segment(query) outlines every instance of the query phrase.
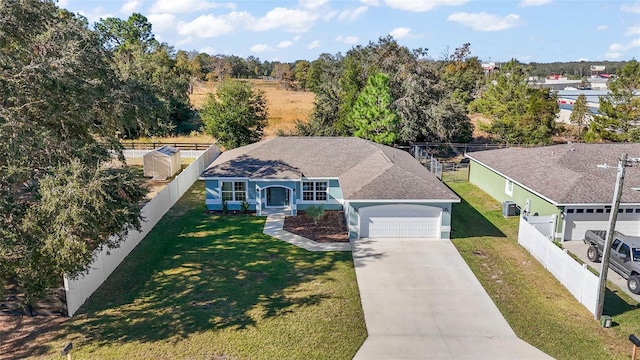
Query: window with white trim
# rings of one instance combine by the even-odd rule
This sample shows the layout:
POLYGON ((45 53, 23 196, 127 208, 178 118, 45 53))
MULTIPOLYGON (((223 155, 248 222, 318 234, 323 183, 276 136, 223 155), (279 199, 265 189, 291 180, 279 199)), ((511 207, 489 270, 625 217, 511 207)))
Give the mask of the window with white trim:
POLYGON ((512 196, 513 192, 513 182, 510 180, 506 179, 505 188, 505 193, 510 196, 512 196))
POLYGON ((224 201, 246 201, 247 197, 246 192, 246 183, 242 181, 223 181, 221 187, 221 199, 224 201))
POLYGON ((327 195, 328 189, 328 181, 304 181, 302 184, 302 201, 326 201, 328 197, 327 195))

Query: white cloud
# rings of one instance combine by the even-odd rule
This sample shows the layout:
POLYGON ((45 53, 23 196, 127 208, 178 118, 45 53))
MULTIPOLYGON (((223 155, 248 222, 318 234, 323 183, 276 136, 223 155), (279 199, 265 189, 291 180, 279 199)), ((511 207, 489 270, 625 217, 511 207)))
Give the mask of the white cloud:
POLYGON ((626 50, 626 47, 622 44, 614 43, 609 46, 609 52, 618 52, 626 50))
POLYGON ((552 0, 522 0, 519 4, 520 7, 527 7, 536 6, 540 6, 548 4, 552 2, 552 0))
POLYGON ((371 6, 376 7, 380 5, 380 4, 379 0, 360 0, 360 2, 368 6, 371 6))
POLYGON ((231 9, 235 9, 235 5, 228 3, 217 3, 204 0, 182 0, 178 1, 174 0, 157 0, 150 8, 150 12, 163 13, 187 13, 216 8, 223 7, 231 9))
POLYGON ((463 5, 469 1, 467 0, 413 0, 409 1, 405 0, 385 0, 385 2, 389 7, 397 9, 410 11, 415 12, 422 12, 431 10, 439 6, 459 6, 463 5))
POLYGON ((590 60, 587 58, 580 58, 577 60, 575 61, 582 62, 587 62, 590 60))
POLYGON ((620 59, 618 58, 622 57, 622 53, 616 52, 608 52, 605 54, 605 58, 613 60, 614 59, 620 59))
POLYGON ((605 56, 609 59, 617 59, 623 56, 625 52, 640 47, 640 38, 635 38, 637 39, 631 40, 628 44, 613 43, 609 46, 608 51, 605 56))
POLYGON ((302 39, 302 36, 301 35, 297 35, 293 37, 293 41, 297 42, 298 41, 302 39))
POLYGON ((354 36, 344 36, 340 35, 335 38, 336 41, 341 42, 347 44, 354 44, 358 42, 358 38, 354 36))
POLYGON ((178 34, 185 36, 193 36, 199 38, 209 38, 227 34, 233 31, 237 22, 241 22, 248 15, 245 13, 241 13, 233 12, 228 15, 217 17, 213 15, 203 15, 189 22, 179 22, 177 25, 178 34))
POLYGON ((58 0, 57 6, 60 8, 66 8, 68 5, 69 4, 69 0, 58 0))
POLYGON ((292 41, 284 40, 286 41, 281 41, 276 47, 280 49, 288 48, 289 47, 293 45, 293 43, 292 41))
POLYGON ((391 31, 390 34, 394 38, 398 40, 399 39, 401 39, 407 36, 411 30, 409 29, 411 28, 401 27, 400 28, 396 28, 391 31))
POLYGON ((199 51, 202 53, 206 53, 210 55, 216 54, 217 52, 218 51, 214 48, 210 46, 206 46, 208 47, 201 48, 199 51))
POLYGON ((135 12, 139 9, 142 4, 142 1, 136 0, 131 0, 122 5, 120 9, 120 12, 127 15, 131 14, 135 12))
POLYGON ((596 28, 597 31, 603 31, 608 29, 608 25, 598 25, 596 28))
POLYGON ((148 21, 152 24, 153 30, 155 32, 164 32, 174 30, 176 25, 175 20, 175 16, 172 14, 151 14, 147 16, 148 21))
POLYGON ((322 7, 326 4, 328 4, 328 0, 300 0, 300 6, 307 9, 317 9, 322 7))
POLYGON ((451 15, 447 18, 447 20, 460 23, 461 24, 470 27, 475 30, 480 31, 499 31, 518 26, 520 23, 520 16, 516 14, 512 14, 502 17, 492 14, 482 12, 480 13, 473 13, 459 12, 451 15))
POLYGON ((621 11, 629 13, 640 14, 640 2, 638 2, 634 4, 624 4, 620 6, 621 11))
POLYGON ((627 28, 624 34, 627 36, 640 35, 640 26, 632 26, 627 28))
POLYGON ((316 40, 317 41, 313 41, 307 45, 307 48, 310 49, 314 49, 319 47, 320 46, 320 42, 316 40))
POLYGON ((253 53, 259 53, 267 51, 271 50, 270 49, 270 47, 266 44, 256 44, 252 46, 251 46, 249 50, 253 53))
POLYGON ((367 6, 362 6, 355 9, 345 10, 340 13, 338 17, 338 20, 343 21, 354 21, 356 20, 366 12, 368 8, 367 6))
POLYGON ((264 17, 256 19, 249 23, 249 29, 256 31, 264 31, 277 28, 282 28, 286 31, 293 32, 305 32, 311 29, 318 17, 318 16, 309 12, 301 10, 283 8, 281 7, 277 7, 267 13, 264 17))

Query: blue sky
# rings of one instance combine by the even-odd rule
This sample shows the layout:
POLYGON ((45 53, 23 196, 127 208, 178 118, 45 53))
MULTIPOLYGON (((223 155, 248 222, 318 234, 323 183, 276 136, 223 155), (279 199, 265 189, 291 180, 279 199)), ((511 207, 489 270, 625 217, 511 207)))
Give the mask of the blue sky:
POLYGON ((426 48, 430 58, 438 59, 465 43, 470 43, 472 54, 485 62, 500 62, 515 58, 523 62, 586 61, 595 64, 604 60, 620 61, 640 58, 640 1, 612 0, 342 0, 266 0, 217 2, 206 0, 58 0, 58 5, 85 16, 93 23, 101 18, 114 17, 125 19, 134 12, 141 13, 151 21, 156 38, 179 49, 246 57, 252 55, 264 60, 290 62, 301 59, 314 60, 322 53, 345 53, 354 46, 377 42, 378 38, 390 34, 401 44, 411 49, 426 48))

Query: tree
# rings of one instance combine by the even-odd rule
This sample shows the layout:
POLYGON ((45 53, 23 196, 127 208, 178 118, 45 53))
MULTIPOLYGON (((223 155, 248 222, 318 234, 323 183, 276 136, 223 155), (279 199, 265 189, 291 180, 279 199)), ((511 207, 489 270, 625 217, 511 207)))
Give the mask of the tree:
POLYGON ((226 80, 221 83, 214 94, 210 94, 204 104, 200 114, 205 125, 206 131, 212 135, 221 145, 228 149, 246 145, 258 141, 262 136, 267 117, 267 105, 263 91, 253 89, 249 83, 237 80, 226 80))
POLYGON ((580 94, 577 99, 575 103, 569 119, 571 123, 576 126, 576 135, 577 139, 582 140, 584 131, 587 123, 591 117, 591 112, 587 106, 586 97, 584 94, 580 94))
POLYGON ((296 61, 294 70, 296 83, 298 88, 303 91, 307 91, 307 81, 311 65, 308 61, 304 60, 296 61))
POLYGON ((348 116, 349 121, 353 123, 356 129, 354 135, 366 139, 379 143, 389 145, 394 144, 398 138, 398 126, 400 118, 392 108, 393 100, 391 97, 389 86, 389 75, 382 73, 378 73, 371 76, 368 81, 367 85, 358 96, 350 114, 348 116))
POLYGON ((503 65, 501 72, 494 80, 490 81, 480 97, 468 105, 471 111, 479 112, 491 119, 491 124, 480 127, 489 133, 496 141, 504 143, 521 143, 534 144, 549 143, 555 129, 555 117, 559 110, 556 96, 548 89, 539 89, 528 86, 528 80, 527 70, 515 60, 513 60, 503 65))
POLYGON ((96 33, 88 30, 86 20, 56 7, 52 1, 2 1, 0 5, 0 69, 0 166, 0 281, 16 283, 25 293, 26 308, 49 289, 60 285, 63 274, 75 276, 83 273, 93 258, 94 250, 104 247, 116 248, 128 231, 140 228, 140 204, 147 194, 139 178, 131 169, 112 165, 113 153, 123 159, 116 133, 122 129, 123 106, 121 96, 123 88, 108 61, 110 55, 102 48, 96 33))
POLYGON ((584 137, 591 141, 601 140, 614 141, 640 141, 640 98, 636 95, 640 88, 640 63, 636 60, 631 60, 620 69, 617 73, 617 78, 609 83, 610 94, 600 98, 600 105, 598 113, 590 124, 588 132, 584 137))
POLYGON ((133 14, 126 20, 114 18, 103 19, 94 25, 105 49, 112 53, 112 66, 127 89, 121 94, 129 105, 125 113, 126 125, 122 136, 132 138, 142 135, 163 135, 184 132, 188 132, 193 129, 190 124, 194 117, 188 97, 190 87, 191 75, 185 69, 184 64, 178 65, 173 48, 164 43, 158 43, 151 32, 152 26, 145 17, 139 14, 133 14))
POLYGON ((366 46, 357 46, 350 50, 346 56, 322 54, 318 60, 312 62, 309 74, 308 86, 315 94, 314 110, 309 122, 297 124, 296 130, 299 135, 344 136, 353 136, 356 130, 349 118, 358 96, 367 83, 369 76, 376 73, 386 73, 389 77, 389 92, 393 102, 393 109, 399 116, 397 142, 426 141, 449 141, 468 138, 471 127, 465 111, 461 95, 454 102, 449 98, 457 96, 443 83, 436 64, 426 58, 426 50, 422 49, 411 50, 398 44, 391 36, 384 38, 380 38, 377 43, 370 43, 366 46))

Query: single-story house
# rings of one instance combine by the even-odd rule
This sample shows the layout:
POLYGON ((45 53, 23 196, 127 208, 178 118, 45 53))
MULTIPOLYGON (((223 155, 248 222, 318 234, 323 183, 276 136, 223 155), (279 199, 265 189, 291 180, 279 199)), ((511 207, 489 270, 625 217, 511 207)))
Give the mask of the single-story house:
POLYGON ((371 237, 405 237, 450 238, 451 204, 460 201, 459 197, 427 170, 407 152, 355 137, 276 137, 224 152, 202 173, 200 179, 205 181, 206 195, 206 205, 209 210, 221 210, 224 202, 229 210, 239 210, 243 204, 260 216, 269 211, 282 211, 292 215, 313 205, 321 205, 326 210, 344 210, 350 238, 371 237))
MULTIPOLYGON (((510 148, 475 152, 466 154, 470 160, 469 181, 483 190, 500 202, 511 201, 532 215, 555 215, 556 221, 554 238, 564 240, 583 240, 585 231, 590 229, 607 230, 608 226, 617 174, 618 161, 625 152, 630 159, 640 157, 640 143, 619 143, 593 144, 575 143, 529 148, 510 148)), ((640 163, 626 168, 626 173, 616 229, 628 235, 640 235, 640 163)))

